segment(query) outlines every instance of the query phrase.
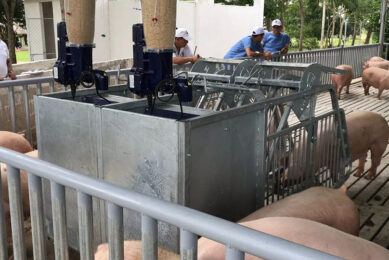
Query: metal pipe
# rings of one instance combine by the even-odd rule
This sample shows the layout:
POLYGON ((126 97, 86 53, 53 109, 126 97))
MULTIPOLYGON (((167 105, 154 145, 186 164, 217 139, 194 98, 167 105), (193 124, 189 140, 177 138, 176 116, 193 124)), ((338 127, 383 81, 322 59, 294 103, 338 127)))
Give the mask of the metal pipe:
POLYGON ((78 192, 77 196, 78 200, 78 215, 79 233, 80 259, 93 260, 94 258, 94 250, 93 227, 93 214, 92 197, 82 192, 78 192))
POLYGON ((118 206, 113 203, 109 202, 108 205, 108 234, 109 248, 109 252, 110 260, 119 260, 124 258, 123 233, 123 208, 118 206))
POLYGON ((9 202, 11 221, 12 235, 13 247, 13 251, 14 259, 26 259, 25 243, 24 236, 24 219, 23 212, 21 191, 20 170, 15 168, 11 164, 7 164, 7 176, 8 182, 9 202))
POLYGON ((16 132, 16 116, 15 111, 14 94, 14 88, 11 86, 9 86, 8 89, 8 100, 10 112, 11 124, 11 130, 14 132, 16 132))
POLYGON ((380 24, 380 28, 379 43, 379 47, 378 56, 382 57, 384 39, 385 35, 386 20, 387 8, 387 0, 381 0, 381 5, 380 24))
POLYGON ((187 231, 183 229, 180 229, 180 252, 181 260, 196 260, 197 258, 197 243, 198 237, 194 233, 187 231))
MULTIPOLYGON (((52 214, 54 237, 54 243, 55 259, 69 259, 68 251, 68 247, 66 227, 67 227, 66 222, 65 194, 65 189, 63 185, 59 184, 52 180, 51 181, 51 190, 52 210, 52 214)), ((35 171, 28 171, 33 173, 35 171)))
POLYGON ((23 91, 24 109, 25 114, 26 130, 26 135, 27 139, 31 144, 32 142, 32 137, 30 119, 30 114, 28 94, 28 85, 24 85, 23 87, 23 91))
POLYGON ((46 238, 44 222, 43 209, 43 199, 41 178, 32 174, 28 173, 29 194, 30 206, 30 211, 32 231, 33 247, 33 251, 34 259, 42 259, 42 260, 46 259, 46 238))
POLYGON ((156 260, 158 257, 158 221, 143 214, 142 215, 142 223, 141 221, 142 229, 142 259, 147 260, 156 260))
MULTIPOLYGON (((6 230, 6 225, 5 216, 4 203, 0 203, 0 260, 8 260, 8 244, 6 230)), ((3 184, 1 178, 0 181, 0 201, 3 202, 3 184)))
POLYGON ((226 260, 244 260, 244 252, 241 251, 234 248, 228 247, 226 247, 226 260))
MULTIPOLYGON (((123 249, 122 230, 123 218, 122 207, 138 211, 143 213, 149 216, 185 229, 189 231, 216 241, 222 241, 229 244, 230 246, 253 255, 266 258, 287 259, 339 259, 337 257, 278 238, 201 212, 172 203, 147 196, 138 193, 109 183, 70 171, 55 165, 32 158, 5 148, 0 148, 0 160, 52 181, 72 188, 110 202, 108 215, 111 228, 114 227, 120 227, 115 236, 118 241, 121 235, 120 243, 117 244, 117 253, 123 249)), ((110 234, 110 253, 113 246, 112 238, 110 234)))

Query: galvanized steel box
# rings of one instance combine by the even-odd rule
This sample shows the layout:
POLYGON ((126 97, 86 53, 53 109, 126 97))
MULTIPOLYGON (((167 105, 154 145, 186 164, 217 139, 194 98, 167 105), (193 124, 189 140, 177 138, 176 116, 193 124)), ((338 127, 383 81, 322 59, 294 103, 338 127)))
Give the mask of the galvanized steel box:
MULTIPOLYGON (((178 120, 144 114, 145 100, 129 100, 106 106, 98 107, 88 104, 63 99, 60 93, 47 96, 36 96, 38 139, 40 158, 78 172, 83 173, 155 197, 199 210, 234 222, 254 211, 259 200, 258 196, 260 187, 258 178, 261 141, 260 136, 260 129, 264 129, 258 106, 251 105, 220 112, 184 107, 184 112, 197 116, 188 119, 178 120)), ((96 244, 107 241, 107 203, 94 200, 94 223, 96 244)), ((69 233, 69 245, 78 248, 76 192, 67 192, 67 205, 69 233)), ((160 223, 158 236, 162 245, 176 251, 179 247, 178 229, 164 223, 160 223)), ((140 215, 125 209, 124 220, 124 231, 125 239, 140 239, 140 215)), ((179 111, 179 106, 160 104, 158 108, 171 111, 179 111)), ((49 201, 48 195, 45 200, 49 201)))

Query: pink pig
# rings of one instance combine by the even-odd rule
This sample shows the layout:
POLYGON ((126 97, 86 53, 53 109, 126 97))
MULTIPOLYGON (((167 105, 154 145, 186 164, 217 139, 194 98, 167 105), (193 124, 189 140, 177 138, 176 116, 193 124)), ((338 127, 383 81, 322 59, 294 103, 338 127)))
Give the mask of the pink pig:
POLYGON ((351 66, 347 65, 340 65, 335 68, 348 71, 348 73, 346 74, 331 74, 331 77, 332 83, 337 90, 337 95, 338 99, 340 99, 340 95, 343 87, 346 86, 346 91, 347 95, 349 92, 349 88, 351 81, 353 77, 353 71, 351 66))

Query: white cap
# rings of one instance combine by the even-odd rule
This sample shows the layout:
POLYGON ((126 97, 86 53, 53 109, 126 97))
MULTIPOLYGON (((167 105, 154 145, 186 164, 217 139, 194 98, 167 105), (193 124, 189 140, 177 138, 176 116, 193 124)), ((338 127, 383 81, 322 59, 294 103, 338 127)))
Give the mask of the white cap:
POLYGON ((272 26, 282 26, 282 24, 280 20, 278 19, 276 19, 272 21, 272 26))
POLYGON ((257 27, 257 28, 253 30, 252 34, 253 36, 260 35, 265 33, 264 29, 261 27, 257 27))
POLYGON ((190 41, 191 39, 191 37, 190 37, 188 32, 187 29, 183 28, 179 28, 177 29, 176 30, 175 37, 177 38, 181 38, 179 37, 186 39, 184 40, 190 41))

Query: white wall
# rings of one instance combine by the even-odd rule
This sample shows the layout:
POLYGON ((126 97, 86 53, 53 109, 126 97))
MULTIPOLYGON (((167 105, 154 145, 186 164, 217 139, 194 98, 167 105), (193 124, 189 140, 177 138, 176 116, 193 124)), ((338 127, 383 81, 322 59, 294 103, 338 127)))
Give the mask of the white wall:
POLYGON ((29 49, 30 56, 32 61, 41 60, 46 58, 44 54, 46 50, 45 47, 44 35, 43 22, 42 17, 43 19, 41 4, 41 2, 52 2, 53 10, 54 31, 56 37, 57 29, 56 24, 61 20, 61 16, 59 0, 54 0, 50 1, 46 0, 25 0, 24 2, 26 22, 28 39, 29 49))
POLYGON ((215 4, 208 0, 194 2, 189 2, 179 1, 177 8, 177 27, 186 27, 193 39, 189 44, 193 49, 197 44, 197 52, 204 57, 213 57, 222 58, 230 48, 234 44, 243 37, 252 33, 253 29, 259 26, 263 26, 263 18, 264 0, 254 0, 254 6, 235 6, 215 4))
MULTIPOLYGON (((264 0, 254 0, 254 6, 226 6, 218 4, 214 4, 212 0, 178 1, 177 2, 177 16, 176 23, 177 27, 183 27, 187 28, 193 40, 188 43, 192 49, 197 45, 197 52, 204 57, 223 57, 232 45, 246 35, 250 34, 254 28, 263 24, 263 18, 264 0)), ((132 25, 136 23, 141 23, 141 7, 140 0, 96 0, 95 36, 94 40, 96 47, 94 50, 94 62, 116 59, 128 58, 132 57, 132 25)), ((48 0, 25 0, 26 18, 33 17, 37 18, 41 17, 40 7, 39 2, 48 0)), ((30 32, 30 27, 27 21, 27 29, 31 38, 42 38, 39 44, 30 40, 28 41, 35 46, 30 46, 31 50, 42 49, 44 44, 42 32, 30 32)), ((60 11, 59 0, 53 0, 54 24, 60 21, 60 11)))

